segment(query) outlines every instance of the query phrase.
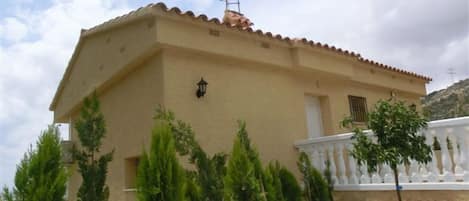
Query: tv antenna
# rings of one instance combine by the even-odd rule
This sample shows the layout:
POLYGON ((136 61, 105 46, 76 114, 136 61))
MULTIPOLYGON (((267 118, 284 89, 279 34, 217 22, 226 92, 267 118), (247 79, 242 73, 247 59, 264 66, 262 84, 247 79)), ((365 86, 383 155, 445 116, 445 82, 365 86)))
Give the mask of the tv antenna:
POLYGON ((455 81, 455 77, 456 73, 454 69, 455 68, 449 68, 447 73, 450 75, 452 83, 456 82, 455 81))
POLYGON ((240 13, 241 13, 240 6, 240 1, 238 0, 219 0, 221 1, 225 1, 226 5, 225 10, 230 10, 229 8, 234 5, 237 6, 237 12, 240 13))

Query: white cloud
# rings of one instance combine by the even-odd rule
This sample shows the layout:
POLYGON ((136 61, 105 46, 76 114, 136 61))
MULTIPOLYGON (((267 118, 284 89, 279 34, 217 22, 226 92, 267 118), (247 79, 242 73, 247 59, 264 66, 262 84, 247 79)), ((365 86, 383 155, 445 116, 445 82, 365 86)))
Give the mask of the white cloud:
POLYGON ((10 18, 6 18, 1 21, 0 22, 0 38, 2 38, 7 42, 15 42, 19 41, 24 38, 27 34, 28 30, 27 26, 18 19, 9 17, 10 18))
POLYGON ((0 21, 0 138, 0 184, 12 184, 15 166, 29 146, 46 126, 52 122, 52 115, 47 109, 67 64, 79 35, 81 28, 87 28, 119 15, 126 13, 129 9, 126 3, 107 0, 55 0, 50 8, 38 11, 25 9, 19 9, 14 15, 0 21))
POLYGON ((256 28, 293 37, 306 37, 317 42, 325 43, 357 52, 363 56, 380 62, 432 77, 434 80, 426 87, 429 92, 446 87, 451 83, 447 70, 451 67, 457 69, 459 79, 469 78, 469 48, 464 39, 469 37, 469 1, 463 0, 442 1, 438 0, 421 0, 409 1, 405 0, 387 1, 380 1, 364 0, 359 2, 334 0, 318 0, 314 1, 306 0, 284 1, 256 0, 258 1, 243 1, 243 6, 245 13, 255 24, 256 28))

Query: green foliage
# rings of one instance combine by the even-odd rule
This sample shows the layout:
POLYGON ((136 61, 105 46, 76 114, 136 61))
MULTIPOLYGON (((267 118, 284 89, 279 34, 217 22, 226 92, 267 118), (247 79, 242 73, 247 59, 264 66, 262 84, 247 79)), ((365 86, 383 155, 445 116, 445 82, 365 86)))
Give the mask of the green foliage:
MULTIPOLYGON (((425 144, 425 137, 416 133, 427 126, 426 119, 420 116, 413 105, 407 106, 403 101, 381 101, 377 102, 373 111, 369 113, 368 118, 367 127, 372 130, 377 139, 376 143, 371 140, 360 128, 353 127, 355 141, 352 156, 356 158, 359 164, 365 162, 368 164, 370 172, 376 171, 378 165, 386 163, 390 165, 392 169, 396 169, 398 164, 410 164, 410 160, 415 159, 417 162, 424 163, 431 161, 431 147, 425 144)), ((343 125, 350 126, 350 122, 344 120, 343 125)))
POLYGON ((186 171, 187 178, 186 183, 186 199, 190 201, 205 201, 202 196, 202 190, 197 180, 197 173, 194 171, 186 171))
POLYGON ((194 181, 193 185, 198 185, 201 190, 201 195, 204 201, 216 201, 223 200, 223 194, 224 196, 223 187, 224 189, 223 179, 226 172, 226 154, 222 153, 218 153, 210 157, 201 147, 195 139, 195 135, 190 125, 180 120, 176 120, 174 113, 161 107, 156 110, 155 120, 167 123, 171 129, 175 140, 176 151, 182 156, 189 155, 189 159, 190 163, 195 165, 197 171, 193 172, 195 181, 194 181))
POLYGON ((279 165, 278 162, 263 169, 262 164, 259 159, 259 154, 252 145, 248 136, 244 122, 239 122, 239 130, 237 136, 237 141, 233 147, 233 152, 227 169, 226 165, 226 154, 218 153, 210 157, 201 147, 197 142, 193 131, 189 124, 176 119, 174 113, 160 107, 156 110, 155 121, 164 122, 170 127, 175 140, 176 151, 182 156, 189 156, 189 162, 195 165, 197 171, 187 171, 186 192, 187 199, 195 201, 199 200, 208 201, 231 200, 251 200, 274 201, 297 201, 301 199, 301 191, 295 178, 289 171, 279 165))
POLYGON ((469 79, 465 79, 467 80, 462 80, 448 87, 448 88, 433 92, 428 95, 422 99, 422 106, 423 112, 426 117, 431 120, 435 120, 451 118, 469 116, 469 79))
POLYGON ((268 179, 273 178, 272 185, 274 187, 273 192, 273 196, 274 194, 273 200, 283 201, 301 201, 302 195, 301 189, 294 175, 284 167, 280 166, 279 162, 275 161, 270 163, 266 169, 266 174, 273 175, 268 179))
POLYGON ((101 144, 106 132, 104 116, 100 111, 100 104, 96 94, 94 92, 91 98, 85 98, 80 114, 80 119, 76 122, 75 126, 80 142, 82 151, 75 147, 73 151, 73 157, 78 163, 79 171, 82 177, 82 183, 78 191, 78 201, 107 201, 109 196, 109 188, 105 185, 108 163, 112 161, 113 151, 99 156, 101 144))
POLYGON ((275 200, 275 196, 274 188, 271 182, 267 179, 263 169, 262 164, 259 158, 259 154, 255 148, 251 143, 246 127, 246 123, 243 121, 238 121, 239 130, 238 131, 237 136, 240 141, 241 145, 246 151, 250 163, 252 163, 254 170, 254 176, 258 183, 259 187, 261 191, 261 200, 267 200, 271 201, 275 200))
POLYGON ((235 140, 231 154, 231 156, 228 162, 227 173, 224 180, 225 184, 225 201, 245 201, 247 200, 254 201, 266 200, 261 194, 262 192, 260 184, 261 182, 257 179, 255 169, 255 165, 250 159, 249 152, 243 144, 239 135, 238 135, 235 140))
POLYGON ((311 165, 311 162, 306 154, 302 152, 299 159, 298 167, 303 176, 305 201, 332 201, 329 189, 329 186, 326 180, 322 175, 320 171, 319 171, 311 165))
POLYGON ((324 176, 328 185, 328 189, 330 198, 330 200, 334 200, 332 191, 333 193, 334 182, 332 178, 332 174, 330 168, 330 161, 328 160, 326 160, 326 169, 324 171, 324 176))
POLYGON ((9 191, 10 190, 6 187, 5 186, 2 190, 0 197, 0 201, 15 201, 13 195, 13 193, 9 191))
POLYGON ((176 155, 175 144, 171 128, 167 123, 159 123, 153 128, 151 145, 149 153, 143 152, 138 169, 137 180, 138 201, 180 201, 185 200, 185 175, 183 170, 179 163, 176 155))
POLYGON ((225 200, 230 201, 252 200, 255 201, 296 201, 301 199, 301 190, 293 175, 287 170, 281 166, 278 162, 272 163, 268 166, 264 170, 257 151, 251 143, 247 132, 245 123, 239 120, 239 129, 234 143, 233 148, 227 169, 227 174, 224 179, 225 183, 225 200))
POLYGON ((10 191, 5 187, 2 193, 1 200, 9 201, 38 200, 59 201, 63 201, 66 189, 67 174, 66 169, 61 160, 62 156, 60 142, 60 135, 57 126, 50 126, 47 130, 42 133, 37 142, 37 149, 31 149, 27 152, 17 168, 14 187, 12 191, 10 191))
MULTIPOLYGON (((275 168, 277 168, 275 165, 274 167, 272 163, 264 169, 264 187, 266 192, 267 192, 266 196, 267 200, 272 201, 285 201, 282 191, 282 184, 279 177, 277 169, 275 168)), ((279 163, 275 164, 278 165, 278 164, 279 163)))
MULTIPOLYGON (((369 172, 373 172, 377 170, 377 166, 385 163, 389 164, 394 173, 396 184, 398 187, 397 166, 401 164, 409 165, 411 160, 415 160, 420 163, 428 163, 431 159, 431 146, 425 144, 425 136, 418 135, 418 131, 427 127, 426 119, 420 116, 414 105, 407 105, 401 101, 387 101, 379 100, 375 106, 372 112, 369 113, 368 118, 367 127, 372 130, 376 138, 376 142, 372 141, 361 129, 353 126, 350 120, 345 120, 342 122, 343 126, 347 126, 353 129, 355 141, 352 156, 357 159, 359 164, 367 163, 369 172)), ((398 189, 397 193, 400 201, 400 194, 398 189)))

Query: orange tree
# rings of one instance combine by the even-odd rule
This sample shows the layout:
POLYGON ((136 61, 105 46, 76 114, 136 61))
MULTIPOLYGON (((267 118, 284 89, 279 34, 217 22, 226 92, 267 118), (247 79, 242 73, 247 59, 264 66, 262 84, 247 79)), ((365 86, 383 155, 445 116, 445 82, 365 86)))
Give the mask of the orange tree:
POLYGON ((354 126, 350 118, 343 120, 342 125, 353 129, 354 134, 353 139, 355 140, 353 149, 351 154, 361 164, 366 163, 370 172, 376 172, 378 165, 388 164, 392 169, 394 176, 398 201, 402 200, 400 192, 401 189, 399 185, 398 174, 398 165, 401 164, 409 165, 411 160, 415 160, 419 163, 427 163, 431 161, 431 147, 425 143, 425 137, 417 133, 427 127, 426 119, 421 116, 416 109, 415 105, 406 105, 404 102, 391 100, 387 101, 379 100, 372 111, 368 114, 367 119, 366 126, 373 131, 373 137, 376 137, 376 141, 371 140, 370 137, 365 134, 362 129, 354 126))

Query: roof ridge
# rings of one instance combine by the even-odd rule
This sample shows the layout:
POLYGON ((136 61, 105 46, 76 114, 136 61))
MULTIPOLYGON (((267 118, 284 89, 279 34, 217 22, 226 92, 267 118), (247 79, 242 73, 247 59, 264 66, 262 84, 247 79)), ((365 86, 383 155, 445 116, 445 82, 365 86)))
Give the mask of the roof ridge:
POLYGON ((274 34, 270 32, 265 32, 259 29, 255 30, 251 28, 243 28, 236 26, 232 26, 228 24, 224 23, 217 18, 213 18, 209 19, 206 14, 195 15, 193 11, 190 10, 183 12, 180 8, 176 7, 168 8, 164 3, 161 2, 157 3, 152 3, 132 11, 126 14, 116 17, 97 25, 83 31, 85 35, 90 34, 100 29, 105 27, 110 24, 115 24, 126 18, 140 14, 146 9, 159 8, 163 11, 169 13, 174 13, 180 16, 188 16, 194 19, 204 21, 202 22, 212 23, 218 25, 225 26, 232 29, 237 29, 240 31, 257 34, 261 36, 286 42, 291 43, 299 42, 307 46, 322 48, 342 55, 349 56, 356 58, 360 62, 370 64, 383 69, 392 71, 404 74, 428 81, 432 81, 432 78, 409 71, 381 63, 368 59, 364 58, 358 53, 333 46, 326 43, 322 43, 313 41, 306 38, 292 38, 283 36, 279 34, 274 34))

